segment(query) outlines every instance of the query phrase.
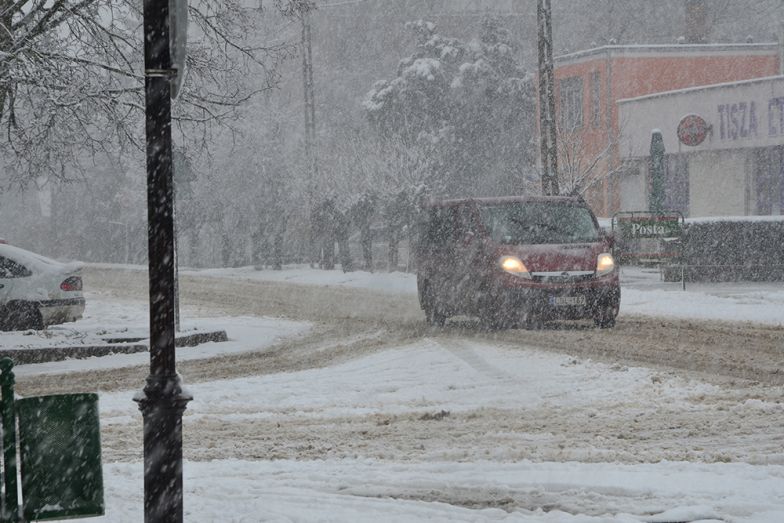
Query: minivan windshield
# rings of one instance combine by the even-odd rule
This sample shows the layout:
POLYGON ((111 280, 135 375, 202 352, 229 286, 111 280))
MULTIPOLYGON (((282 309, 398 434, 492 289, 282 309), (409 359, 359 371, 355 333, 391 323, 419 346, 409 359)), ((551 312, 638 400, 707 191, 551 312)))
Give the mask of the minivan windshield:
POLYGON ((599 232, 590 210, 585 207, 565 204, 554 204, 550 202, 519 202, 514 203, 484 206, 480 207, 480 213, 483 223, 494 240, 501 243, 518 245, 543 244, 556 244, 594 242, 599 240, 599 232))

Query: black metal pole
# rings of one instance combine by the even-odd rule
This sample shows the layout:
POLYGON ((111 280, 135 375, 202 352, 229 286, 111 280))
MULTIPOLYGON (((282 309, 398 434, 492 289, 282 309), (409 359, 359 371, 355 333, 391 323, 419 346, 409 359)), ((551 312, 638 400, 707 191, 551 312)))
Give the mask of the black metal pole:
POLYGON ((176 372, 174 313, 175 304, 174 237, 170 79, 173 73, 169 39, 169 0, 144 0, 145 76, 148 220, 149 293, 150 301, 150 371, 142 396, 136 399, 143 416, 144 430, 144 501, 145 523, 183 522, 182 439, 182 415, 191 397, 183 393, 179 377, 176 372))
POLYGON ((0 521, 7 522, 15 522, 20 520, 17 486, 17 473, 16 424, 14 402, 14 392, 15 376, 13 372, 13 361, 9 358, 3 358, 0 362, 0 394, 2 398, 0 402, 0 414, 2 418, 3 438, 3 478, 4 488, 2 502, 2 509, 0 513, 0 521))

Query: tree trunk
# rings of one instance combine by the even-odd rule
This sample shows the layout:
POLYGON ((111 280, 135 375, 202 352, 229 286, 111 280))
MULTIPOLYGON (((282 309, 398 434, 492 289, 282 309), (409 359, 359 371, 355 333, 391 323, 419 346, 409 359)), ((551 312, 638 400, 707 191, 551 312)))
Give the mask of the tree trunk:
POLYGON ((331 234, 327 234, 323 242, 322 247, 322 256, 321 260, 322 268, 326 270, 333 270, 335 267, 335 237, 331 234))
POLYGON ((394 229, 390 229, 389 238, 388 261, 388 271, 392 272, 396 271, 398 267, 399 255, 399 233, 395 227, 394 229))
POLYGON ((198 258, 199 248, 198 250, 199 231, 198 227, 194 225, 191 230, 190 234, 189 251, 189 263, 194 267, 200 267, 200 261, 198 258))
POLYGON ((231 259, 231 236, 226 232, 222 232, 222 266, 226 268, 230 267, 231 259))
POLYGON ((373 272, 372 247, 372 235, 370 223, 368 221, 360 225, 360 241, 365 271, 373 272))
POLYGON ((282 270, 283 266, 283 247, 284 235, 282 230, 278 230, 275 235, 273 249, 273 270, 282 270))
POLYGON ((349 222, 348 217, 343 214, 341 214, 336 217, 336 240, 337 238, 340 261, 343 272, 349 272, 353 271, 353 264, 350 253, 349 246, 349 222))

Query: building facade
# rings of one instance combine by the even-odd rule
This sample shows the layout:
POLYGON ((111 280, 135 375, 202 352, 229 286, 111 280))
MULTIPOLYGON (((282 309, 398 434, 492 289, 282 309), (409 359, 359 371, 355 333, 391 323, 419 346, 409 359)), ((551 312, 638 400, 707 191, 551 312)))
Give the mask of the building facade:
POLYGON ((661 130, 665 148, 665 166, 664 196, 665 208, 682 212, 686 217, 782 215, 784 208, 784 75, 766 78, 679 90, 618 101, 619 120, 625 122, 619 146, 622 159, 629 167, 619 179, 620 204, 625 211, 646 209, 651 186, 651 177, 648 166, 652 130, 661 130), (701 143, 690 145, 679 139, 678 129, 683 119, 704 122, 705 133, 701 143))
POLYGON ((566 193, 576 185, 586 189, 584 194, 598 215, 609 216, 621 208, 620 182, 626 167, 619 146, 627 124, 619 113, 618 101, 686 88, 765 77, 780 74, 779 44, 700 44, 696 45, 641 45, 607 46, 561 56, 555 59, 556 101, 559 135, 559 170, 566 193))

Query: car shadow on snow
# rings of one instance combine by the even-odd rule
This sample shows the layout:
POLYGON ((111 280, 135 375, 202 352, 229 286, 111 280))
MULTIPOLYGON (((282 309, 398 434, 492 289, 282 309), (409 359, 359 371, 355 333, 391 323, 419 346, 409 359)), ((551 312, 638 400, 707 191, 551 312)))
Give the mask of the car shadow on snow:
POLYGON ((570 320, 562 320, 540 321, 529 323, 523 321, 515 322, 507 326, 491 328, 484 325, 477 319, 466 317, 457 317, 447 320, 445 327, 434 327, 435 329, 446 330, 451 330, 471 332, 499 332, 512 330, 541 331, 574 331, 599 330, 592 321, 570 320))

